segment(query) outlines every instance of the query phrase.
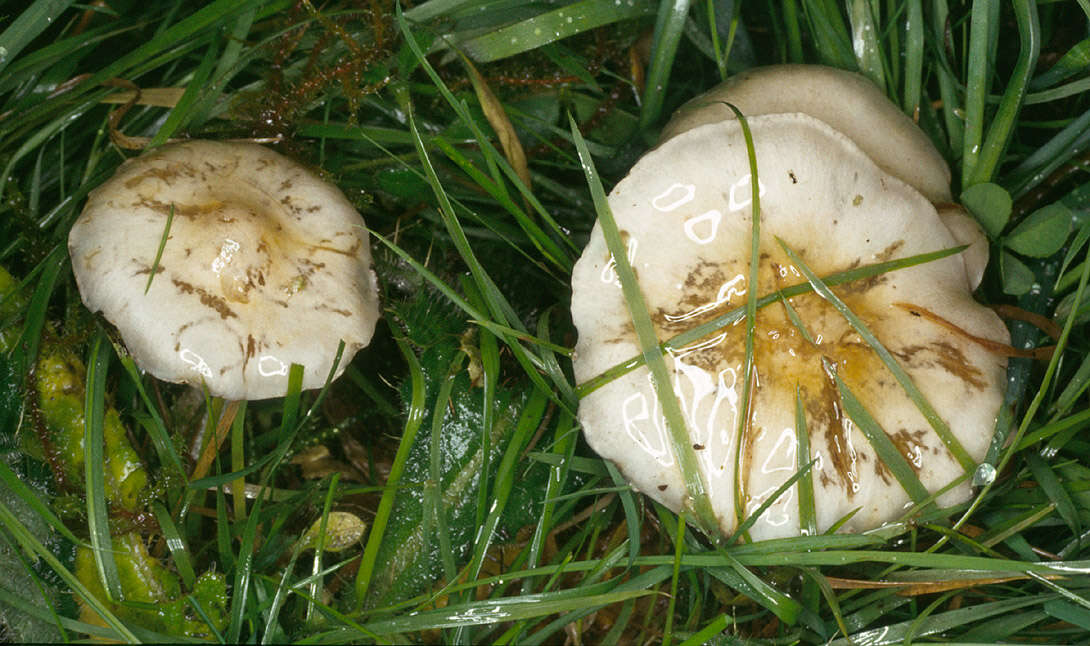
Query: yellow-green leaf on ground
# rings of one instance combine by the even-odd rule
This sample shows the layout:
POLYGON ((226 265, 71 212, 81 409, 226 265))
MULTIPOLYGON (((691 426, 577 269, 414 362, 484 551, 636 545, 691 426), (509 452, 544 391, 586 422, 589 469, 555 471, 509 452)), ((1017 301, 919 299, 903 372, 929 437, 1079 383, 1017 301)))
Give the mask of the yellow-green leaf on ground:
POLYGON ((463 61, 484 114, 489 123, 498 136, 500 144, 506 158, 521 180, 528 188, 532 185, 525 153, 517 134, 500 101, 491 90, 486 81, 468 59, 464 57, 463 61))

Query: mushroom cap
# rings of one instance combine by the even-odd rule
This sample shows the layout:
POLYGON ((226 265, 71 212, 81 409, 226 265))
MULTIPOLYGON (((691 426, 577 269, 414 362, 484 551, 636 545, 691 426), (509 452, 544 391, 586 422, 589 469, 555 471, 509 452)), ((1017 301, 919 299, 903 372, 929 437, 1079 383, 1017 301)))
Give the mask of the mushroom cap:
POLYGON ((754 68, 738 74, 685 104, 677 110, 660 135, 660 141, 664 142, 681 133, 703 124, 734 118, 734 113, 721 102, 733 103, 746 116, 800 112, 819 119, 851 139, 883 170, 907 183, 933 202, 951 202, 949 166, 927 136, 876 86, 862 75, 827 66, 788 64, 754 68))
POLYGON ((973 291, 980 285, 989 260, 989 242, 986 234, 978 222, 961 205, 949 203, 937 203, 935 206, 942 221, 959 245, 968 245, 960 255, 965 265, 970 287, 973 291))
POLYGON ((346 344, 337 375, 370 340, 379 314, 378 292, 364 222, 342 193, 302 166, 266 148, 253 144, 192 141, 165 146, 125 162, 111 179, 93 191, 68 240, 76 280, 85 305, 115 324, 138 366, 163 380, 198 385, 204 383, 213 395, 236 400, 284 396, 291 363, 304 365, 303 389, 323 386, 332 366, 340 340, 346 344), (151 287, 145 292, 168 217, 174 214, 151 287))
MULTIPOLYGON (((811 453, 818 529, 823 531, 857 508, 844 531, 863 531, 900 516, 911 501, 858 428, 843 413, 836 387, 823 362, 828 360, 906 458, 927 490, 935 493, 965 473, 877 355, 834 308, 815 293, 789 299, 814 342, 807 341, 779 302, 758 310, 756 322, 755 387, 742 444, 741 506, 748 515, 796 472, 795 395, 801 389, 811 453)), ((750 175, 746 149, 738 121, 718 121, 680 133, 643 157, 609 195, 609 202, 661 342, 746 303, 751 237, 750 175)), ((904 183, 880 170, 851 140, 818 120, 799 113, 748 118, 755 144, 761 189, 760 276, 757 297, 805 280, 774 240, 781 237, 820 277, 867 264, 948 248, 957 244, 929 201, 904 183)), ((972 300, 962 260, 953 256, 833 288, 897 359, 974 460, 981 460, 989 443, 1005 383, 1005 359, 919 313, 924 309, 979 337, 1007 343, 1009 334, 995 313, 972 300)), ((735 530, 735 452, 745 356, 745 324, 741 321, 664 356, 722 533, 735 530)), ((580 402, 579 419, 592 449, 615 463, 636 488, 676 511, 687 495, 647 367, 640 367, 592 391, 580 402)), ((572 316, 579 333, 574 358, 575 377, 582 384, 641 352, 600 226, 596 225, 573 274, 572 316)), ((762 514, 749 533, 754 540, 800 534, 798 495, 794 485, 762 514)), ((937 498, 941 506, 965 501, 971 490, 965 481, 937 498)))

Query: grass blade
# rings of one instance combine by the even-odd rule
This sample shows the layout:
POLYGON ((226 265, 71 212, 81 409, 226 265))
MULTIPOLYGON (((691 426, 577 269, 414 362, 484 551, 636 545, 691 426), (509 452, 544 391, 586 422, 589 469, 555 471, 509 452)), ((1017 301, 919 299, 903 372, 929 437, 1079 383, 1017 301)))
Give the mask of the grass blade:
POLYGON ((643 91, 643 99, 639 125, 642 130, 646 130, 659 119, 671 71, 673 67, 678 46, 688 14, 691 0, 660 0, 653 37, 652 56, 643 91))
POLYGON ((978 155, 973 150, 973 162, 967 178, 963 178, 963 188, 976 184, 991 181, 997 171, 1010 140, 1020 111, 1027 94, 1032 74, 1036 66, 1040 51, 1040 29, 1036 2, 1032 0, 1013 0, 1014 10, 1018 25, 1020 41, 1020 53, 1002 98, 997 112, 991 123, 978 155))
MULTIPOLYGON (((960 253, 966 248, 962 246, 913 256, 907 258, 864 266, 856 269, 835 273, 823 279, 828 286, 835 286, 932 261, 960 253)), ((745 316, 746 306, 740 306, 709 321, 679 334, 660 344, 661 352, 682 348, 740 320, 745 316)), ((579 397, 583 397, 612 380, 644 365, 644 357, 633 357, 610 368, 598 376, 586 381, 575 390, 579 397)), ((777 302, 786 302, 788 298, 811 292, 813 288, 810 283, 805 282, 782 289, 758 299, 756 304, 759 309, 777 302)))
POLYGON ((184 537, 179 531, 166 507, 157 502, 152 505, 153 510, 176 567, 187 589, 192 587, 196 579, 189 550, 184 537))
MULTIPOLYGON (((815 507, 813 481, 812 475, 806 474, 799 480, 798 487, 800 531, 804 536, 816 536, 818 532, 815 507)), ((811 464, 811 451, 801 390, 796 386, 795 430, 797 447, 796 452, 796 468, 800 473, 811 464)))
POLYGON ((363 553, 355 584, 357 601, 357 606, 362 606, 366 601, 367 592, 376 567, 378 554, 390 516, 410 452, 418 432, 427 413, 425 408, 426 390, 424 374, 419 361, 406 339, 401 335, 395 333, 395 339, 409 367, 409 375, 411 382, 411 398, 407 405, 407 409, 402 437, 390 468, 389 474, 368 536, 368 540, 363 553))
POLYGON ((641 348, 643 357, 652 375, 652 383, 661 406, 674 454, 678 462, 692 511, 699 528, 709 536, 718 535, 718 525, 708 495, 703 473, 699 466, 677 398, 672 389, 669 376, 638 281, 626 255, 626 250, 588 150, 574 118, 569 115, 570 127, 594 200, 596 212, 608 247, 615 261, 615 271, 621 283, 624 296, 641 348))
POLYGON ((648 3, 640 2, 617 4, 615 0, 582 0, 509 26, 498 29, 460 44, 461 49, 476 61, 487 62, 501 60, 586 31, 617 22, 638 18, 649 14, 652 10, 648 3))
POLYGON ((57 20, 60 15, 72 4, 72 0, 36 0, 25 8, 0 34, 0 73, 40 34, 57 20))
POLYGON ((921 504, 929 497, 929 493, 909 464, 878 423, 858 400, 836 371, 835 366, 826 361, 826 371, 832 373, 845 411, 856 426, 866 437, 878 457, 894 476, 903 489, 915 503, 921 504))
POLYGON ((1078 510, 1070 495, 1051 466, 1037 453, 1030 451, 1025 454, 1026 462, 1038 484, 1042 489, 1047 497, 1055 506, 1060 516, 1071 529, 1073 535, 1078 536, 1082 533, 1082 528, 1078 510))
POLYGON ((810 282, 816 292, 837 309, 852 327, 875 352, 894 376, 943 443, 967 473, 972 473, 975 463, 944 421, 933 408, 895 358, 866 326, 847 306, 805 263, 782 239, 777 238, 777 242, 789 257, 794 265, 810 282))
POLYGON ((87 381, 85 405, 86 436, 84 464, 85 468, 85 487, 89 538, 99 576, 111 601, 120 601, 124 599, 118 569, 113 555, 114 549, 108 521, 108 502, 104 475, 106 460, 104 453, 105 380, 108 361, 106 335, 100 330, 93 343, 87 362, 87 381))
POLYGON ((115 633, 111 638, 138 644, 141 640, 110 610, 108 606, 96 597, 72 572, 30 532, 24 527, 6 505, 0 503, 0 521, 16 539, 27 553, 43 560, 87 606, 105 622, 115 633))

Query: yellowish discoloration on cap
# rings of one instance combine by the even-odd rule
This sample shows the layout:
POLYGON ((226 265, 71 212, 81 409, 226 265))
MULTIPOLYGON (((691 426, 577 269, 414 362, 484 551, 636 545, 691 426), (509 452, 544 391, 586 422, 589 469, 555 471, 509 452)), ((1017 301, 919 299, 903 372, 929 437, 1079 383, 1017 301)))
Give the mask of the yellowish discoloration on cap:
MULTIPOLYGON (((819 530, 860 508, 844 529, 859 532, 900 516, 910 500, 843 408, 830 369, 835 371, 873 415, 929 491, 937 491, 964 473, 879 357, 833 306, 812 292, 789 300, 805 330, 795 325, 783 304, 775 303, 757 312, 755 354, 756 382, 739 449, 737 431, 745 405, 741 401, 745 354, 745 322, 725 328, 665 357, 722 532, 729 535, 736 526, 734 497, 741 494, 741 508, 750 513, 796 472, 795 391, 801 390, 810 443, 819 530), (741 450, 741 490, 736 490, 735 450, 741 450)), ((663 341, 747 303, 751 221, 749 162, 738 122, 718 121, 679 134, 642 158, 610 195, 611 204, 659 337, 663 341)), ((773 239, 780 236, 820 276, 957 245, 930 202, 910 187, 879 169, 852 141, 815 119, 798 113, 750 118, 762 191, 758 297, 805 280, 773 239)), ((1005 343, 1008 332, 995 314, 972 300, 962 259, 955 256, 836 287, 834 291, 891 351, 975 460, 986 451, 1005 382, 1005 360, 943 327, 916 315, 902 304, 916 304, 981 337, 1005 343)), ((617 464, 635 486, 673 509, 681 508, 684 486, 646 369, 638 369, 597 389, 581 401, 579 416, 592 448, 617 464)), ((580 333, 575 359, 576 378, 582 383, 640 352, 600 228, 596 227, 573 275, 573 319, 580 333)), ((763 514, 750 533, 756 539, 799 534, 798 498, 793 487, 763 514)), ((970 488, 963 483, 938 498, 941 505, 966 499, 970 488)))

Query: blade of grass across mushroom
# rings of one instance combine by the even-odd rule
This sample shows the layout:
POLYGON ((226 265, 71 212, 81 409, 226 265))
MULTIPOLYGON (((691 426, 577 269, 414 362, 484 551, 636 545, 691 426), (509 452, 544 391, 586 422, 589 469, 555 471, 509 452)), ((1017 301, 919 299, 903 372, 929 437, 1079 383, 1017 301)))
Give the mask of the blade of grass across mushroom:
POLYGON ((865 436, 878 457, 894 476, 902 488, 917 505, 922 504, 930 495, 914 471, 884 430, 841 378, 835 367, 829 359, 823 357, 823 362, 826 373, 831 374, 836 384, 842 406, 855 425, 865 436))
POLYGON ((672 388, 669 373, 638 281, 626 255, 625 247, 614 219, 592 159, 573 116, 568 114, 569 124, 607 245, 615 261, 615 270, 621 284, 624 297, 641 349, 641 353, 652 375, 652 384, 659 401, 675 458, 678 462, 688 498, 684 506, 692 510, 699 528, 713 540, 719 533, 718 524, 708 496, 708 488, 690 440, 686 423, 676 396, 672 388))
MULTIPOLYGON (((521 180, 518 173, 494 146, 469 112, 466 104, 455 97, 429 62, 412 33, 398 3, 396 10, 398 24, 406 43, 416 57, 421 68, 427 73, 438 90, 459 117, 472 131, 477 143, 485 153, 487 158, 498 166, 549 228, 555 238, 548 235, 529 218, 519 219, 519 212, 512 213, 535 245, 540 245, 549 250, 551 259, 569 273, 574 263, 572 255, 578 251, 571 239, 521 180)), ((423 145, 418 133, 414 133, 414 142, 420 149, 423 145)), ((410 117, 410 127, 412 123, 411 105, 402 105, 410 117)), ((403 92, 398 101, 403 103, 408 100, 407 94, 403 92)), ((430 168, 430 162, 426 162, 425 169, 430 168)))
POLYGON ((808 477, 813 466, 818 461, 818 457, 801 463, 801 465, 795 473, 772 492, 762 503, 746 516, 744 520, 739 524, 734 534, 726 545, 728 547, 736 543, 739 536, 744 534, 756 523, 760 516, 796 483, 808 477))
MULTIPOLYGON (((963 245, 946 249, 889 261, 862 266, 848 271, 838 272, 822 278, 827 286, 836 286, 933 261, 960 253, 968 247, 963 245)), ((723 328, 734 324, 745 316, 745 306, 740 306, 700 325, 680 333, 659 345, 663 352, 684 347, 723 328)), ((635 356, 614 366, 577 387, 576 394, 583 397, 613 380, 643 365, 645 359, 641 356, 635 356)), ((815 291, 810 282, 803 282, 782 289, 759 298, 757 302, 758 309, 786 299, 815 291)))
MULTIPOLYGON (((815 496, 812 476, 807 475, 799 481, 798 488, 799 522, 800 534, 808 536, 816 536, 818 532, 817 525, 815 503, 815 496)), ((800 386, 796 384, 795 432, 796 438, 796 469, 801 473, 804 467, 811 468, 812 462, 806 463, 810 456, 810 449, 809 436, 800 386)))
MULTIPOLYGON (((758 305, 757 287, 759 283, 760 255, 760 184, 754 143, 747 119, 734 104, 723 102, 734 113, 743 133, 750 174, 751 198, 751 223, 749 273, 746 284, 750 286, 746 291, 745 319, 746 323, 744 364, 740 400, 743 406, 739 413, 734 445, 734 469, 735 486, 734 499, 736 527, 740 529, 745 519, 744 500, 747 496, 747 479, 741 464, 747 448, 748 431, 751 421, 752 390, 755 378, 755 330, 758 305)), ((742 529, 742 535, 748 542, 748 534, 742 529)))
POLYGON ((864 341, 877 355, 897 380, 913 403, 924 417, 946 447, 967 473, 972 473, 976 465, 944 420, 940 417, 896 359, 867 327, 828 286, 783 240, 777 237, 777 242, 788 256, 793 264, 807 279, 814 286, 814 291, 833 306, 848 322, 864 341))
POLYGON ((145 296, 149 291, 155 276, 159 270, 159 266, 166 243, 168 239, 175 212, 175 205, 172 201, 167 215, 158 247, 156 253, 149 271, 149 275, 144 292, 145 296))

